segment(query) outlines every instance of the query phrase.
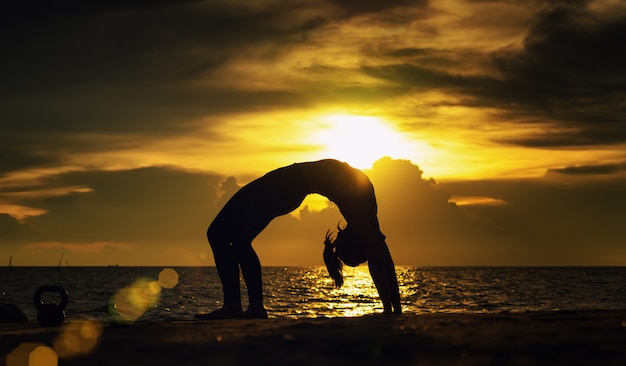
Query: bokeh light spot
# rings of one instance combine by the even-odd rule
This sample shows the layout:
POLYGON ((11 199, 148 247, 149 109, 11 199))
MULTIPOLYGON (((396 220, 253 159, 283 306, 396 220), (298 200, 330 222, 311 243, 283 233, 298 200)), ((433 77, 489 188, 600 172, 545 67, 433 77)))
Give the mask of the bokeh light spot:
POLYGON ((68 323, 63 327, 61 331, 54 340, 53 345, 54 349, 61 358, 68 359, 78 356, 86 355, 92 352, 99 343, 102 332, 102 324, 98 322, 87 320, 81 320, 68 323))
POLYGON ((40 343, 30 342, 23 342, 7 355, 6 360, 6 366, 58 366, 58 355, 53 349, 40 343))
POLYGON ((156 295, 160 293, 162 289, 162 285, 157 281, 150 281, 148 284, 148 289, 151 293, 156 295))
POLYGON ((161 287, 158 282, 144 279, 138 279, 132 284, 118 291, 113 297, 110 307, 110 312, 114 319, 121 322, 133 322, 143 315, 144 313, 158 304, 161 287))
POLYGON ((175 287, 178 283, 179 279, 179 275, 175 269, 169 268, 164 268, 159 274, 158 279, 158 283, 164 288, 169 289, 175 287))

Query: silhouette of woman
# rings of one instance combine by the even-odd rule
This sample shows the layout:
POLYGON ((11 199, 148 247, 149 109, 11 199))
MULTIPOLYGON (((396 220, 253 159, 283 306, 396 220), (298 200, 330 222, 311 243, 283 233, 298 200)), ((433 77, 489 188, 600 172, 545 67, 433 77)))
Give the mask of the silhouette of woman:
POLYGON ((338 287, 344 282, 341 272, 342 262, 353 267, 368 260, 369 270, 382 302, 385 313, 401 313, 400 296, 393 261, 380 228, 377 216, 377 205, 373 186, 365 174, 347 164, 336 160, 327 159, 313 162, 298 163, 274 170, 244 186, 229 200, 208 228, 207 236, 213 252, 218 273, 223 286, 224 302, 223 307, 207 314, 195 314, 196 318, 203 320, 241 318, 268 318, 263 303, 261 266, 258 257, 251 244, 253 240, 274 218, 288 213, 296 209, 308 194, 315 193, 325 196, 336 204, 348 225, 339 231, 333 242, 328 232, 326 236, 324 258, 329 272, 338 287), (242 311, 239 280, 240 267, 248 290, 249 306, 246 312, 242 311))

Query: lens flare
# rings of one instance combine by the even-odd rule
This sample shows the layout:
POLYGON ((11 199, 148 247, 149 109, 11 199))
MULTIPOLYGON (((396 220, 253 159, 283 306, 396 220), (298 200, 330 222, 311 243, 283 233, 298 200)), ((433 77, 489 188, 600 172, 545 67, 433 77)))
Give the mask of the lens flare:
POLYGON ((6 356, 6 366, 58 366, 58 355, 53 349, 40 343, 32 342, 24 342, 19 345, 6 356))
POLYGON ((138 279, 132 284, 122 289, 115 294, 110 305, 110 312, 114 319, 121 322, 131 322, 135 321, 147 311, 157 305, 160 299, 161 285, 157 281, 145 279, 138 279))
POLYGON ((53 344, 53 348, 62 359, 70 359, 79 356, 87 355, 93 351, 99 343, 102 332, 102 324, 98 322, 87 320, 81 320, 68 323, 63 327, 61 331, 54 340, 53 344))
POLYGON ((179 275, 174 269, 170 268, 164 268, 159 274, 158 279, 158 283, 164 288, 169 289, 174 288, 178 284, 179 280, 179 275))

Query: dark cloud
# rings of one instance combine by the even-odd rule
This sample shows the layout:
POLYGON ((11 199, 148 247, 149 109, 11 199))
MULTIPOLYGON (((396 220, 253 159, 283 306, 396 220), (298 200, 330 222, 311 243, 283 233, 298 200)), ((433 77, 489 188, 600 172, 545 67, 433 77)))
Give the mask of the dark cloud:
POLYGON ((626 34, 626 17, 624 13, 600 14, 585 2, 579 2, 545 6, 546 10, 539 12, 525 39, 521 50, 504 47, 490 55, 468 50, 443 50, 415 47, 395 49, 369 49, 372 53, 391 57, 392 64, 377 66, 364 66, 361 71, 370 76, 390 81, 416 91, 439 89, 456 96, 454 104, 472 107, 488 107, 500 110, 500 120, 524 123, 551 123, 556 127, 541 134, 498 140, 503 143, 534 147, 599 145, 623 143, 626 139, 626 53, 622 44, 626 34), (480 65, 490 71, 484 75, 466 74, 463 67, 469 63, 480 65))
POLYGON ((398 7, 406 6, 410 6, 414 8, 419 7, 423 7, 428 4, 428 0, 395 0, 382 2, 374 0, 361 1, 357 2, 346 0, 332 0, 328 3, 336 5, 342 8, 347 16, 353 16, 361 14, 381 12, 387 10, 398 7))
POLYGON ((538 136, 534 138, 516 140, 518 144, 531 146, 608 144, 626 141, 626 103, 624 98, 626 91, 626 51, 621 45, 626 33, 626 17, 616 14, 612 16, 593 14, 589 7, 576 5, 568 6, 561 5, 542 13, 526 37, 523 52, 496 52, 493 57, 494 63, 503 76, 509 87, 501 95, 520 105, 529 116, 541 111, 546 118, 572 128, 565 134, 557 132, 551 136, 538 136))
MULTIPOLYGON (((398 160, 383 158, 375 163, 372 170, 367 172, 375 186, 379 209, 379 216, 383 232, 386 234, 397 263, 424 263, 428 264, 459 263, 461 254, 466 252, 465 237, 472 237, 477 234, 456 206, 448 202, 450 195, 447 191, 441 189, 434 180, 424 178, 422 170, 408 160, 398 160)), ((473 250, 480 251, 479 247, 473 250)))
POLYGON ((483 205, 463 206, 462 210, 473 216, 475 220, 485 223, 489 232, 505 234, 506 239, 516 241, 527 248, 526 254, 542 254, 536 257, 537 262, 578 264, 605 263, 609 262, 618 264, 610 257, 621 258, 625 255, 622 240, 626 232, 622 219, 626 213, 626 180, 623 175, 608 179, 603 176, 593 176, 582 179, 582 175, 552 175, 545 178, 449 182, 443 183, 443 188, 457 195, 490 197, 504 201, 507 205, 491 206, 483 205))
MULTIPOLYGON (((327 24, 329 18, 342 19, 365 13, 382 11, 408 3, 403 1, 381 3, 373 1, 360 2, 330 1, 325 3, 307 2, 289 5, 281 2, 260 2, 254 5, 226 2, 171 1, 92 2, 86 3, 70 1, 53 5, 37 2, 17 6, 12 16, 6 16, 13 21, 4 23, 5 31, 2 36, 4 55, 0 72, 3 80, 0 95, 16 98, 21 95, 29 97, 62 93, 79 96, 85 93, 84 86, 118 94, 134 99, 155 94, 151 99, 158 103, 167 100, 157 96, 165 89, 180 87, 177 83, 208 76, 231 58, 261 44, 275 51, 265 51, 265 57, 284 52, 284 47, 306 40, 306 33, 327 24)), ((94 99, 108 99, 95 94, 94 99)), ((176 88, 171 94, 182 91, 176 88)))
POLYGON ((585 95, 615 91, 624 91, 624 63, 626 52, 620 45, 626 33, 626 19, 618 15, 614 17, 594 15, 588 7, 572 6, 560 6, 539 15, 537 22, 530 30, 525 40, 523 54, 512 60, 506 58, 496 59, 501 62, 500 69, 512 79, 528 78, 529 83, 537 83, 542 79, 545 96, 559 95, 564 92, 569 96, 579 93, 585 95))
POLYGON ((435 88, 450 89, 454 91, 475 94, 490 85, 494 89, 499 83, 491 78, 478 76, 464 76, 459 74, 455 75, 447 72, 432 69, 425 67, 407 64, 397 64, 377 67, 365 66, 360 70, 367 75, 392 81, 396 83, 408 86, 415 90, 427 90, 435 88))
POLYGON ((626 139, 626 123, 618 122, 603 123, 598 120, 603 118, 600 112, 595 115, 597 123, 583 123, 572 120, 562 120, 556 121, 547 117, 541 118, 540 116, 532 117, 525 114, 522 116, 518 115, 515 117, 531 123, 551 121, 549 123, 550 127, 546 128, 542 133, 533 133, 519 137, 503 138, 493 139, 495 141, 503 144, 534 148, 584 147, 598 145, 605 145, 603 146, 623 144, 626 139))
POLYGON ((307 32, 323 25, 325 19, 315 12, 310 15, 300 14, 297 7, 272 2, 260 3, 254 6, 227 2, 146 1, 122 2, 68 2, 55 3, 37 2, 19 5, 3 15, 12 21, 3 22, 0 40, 3 56, 0 62, 0 108, 3 112, 0 142, 4 151, 15 155, 2 167, 2 171, 44 165, 49 162, 61 162, 69 154, 86 151, 108 151, 128 142, 131 134, 137 147, 143 139, 187 135, 198 127, 189 123, 205 116, 215 117, 225 113, 267 110, 278 108, 307 106, 311 104, 296 90, 249 90, 239 86, 236 79, 231 84, 211 85, 198 80, 211 80, 212 76, 232 59, 260 45, 275 50, 262 56, 270 59, 288 44, 302 41, 307 32), (107 136, 103 141, 86 140, 85 135, 107 136))
POLYGON ((14 218, 7 214, 0 214, 0 246, 5 247, 14 248, 21 244, 27 243, 27 242, 38 239, 36 233, 32 230, 28 224, 20 223, 14 218))
POLYGON ((626 163, 617 163, 613 164, 588 165, 574 166, 570 166, 563 168, 553 168, 548 170, 547 175, 555 174, 572 175, 607 175, 624 172, 626 171, 626 163))
POLYGON ((13 147, 5 145, 4 147, 0 147, 0 161, 2 162, 0 165, 0 178, 6 173, 16 170, 40 167, 49 165, 54 162, 58 161, 58 159, 51 155, 42 155, 31 152, 33 151, 28 151, 29 147, 13 147))
POLYGON ((221 177, 172 169, 155 167, 124 171, 101 171, 79 172, 61 174, 42 183, 46 188, 72 186, 90 187, 91 192, 76 192, 61 196, 42 198, 26 198, 17 202, 22 205, 47 210, 46 214, 25 219, 31 231, 40 237, 52 241, 87 243, 98 241, 125 242, 132 241, 159 243, 168 242, 203 241, 205 227, 216 211, 216 187, 221 177))
POLYGON ((301 41, 306 32, 325 24, 323 18, 314 8, 314 4, 302 4, 302 8, 277 2, 260 3, 256 6, 227 2, 172 1, 164 7, 164 2, 153 4, 142 2, 123 4, 103 4, 67 7, 75 10, 73 16, 62 16, 64 7, 42 6, 41 14, 51 9, 50 21, 13 22, 6 25, 3 47, 7 57, 3 58, 3 92, 13 95, 25 92, 53 90, 96 83, 100 86, 113 85, 121 87, 137 85, 147 87, 164 83, 174 83, 205 75, 224 64, 231 56, 244 52, 262 43, 272 43, 278 47, 301 41), (313 15, 306 17, 307 7, 313 15))
POLYGON ((228 201, 241 187, 237 182, 236 178, 231 176, 225 179, 220 182, 217 188, 216 196, 217 202, 217 207, 223 207, 228 201))
POLYGON ((405 48, 395 49, 388 51, 387 55, 393 57, 400 57, 398 58, 411 57, 429 55, 431 55, 433 51, 432 49, 428 49, 412 47, 405 48))
POLYGON ((45 21, 55 21, 62 18, 104 13, 105 12, 126 10, 146 7, 152 7, 166 5, 173 5, 196 0, 112 0, 102 1, 98 0, 86 2, 78 0, 63 0, 52 3, 44 0, 36 0, 27 2, 14 2, 4 8, 2 20, 6 22, 45 21))
POLYGON ((118 91, 114 90, 93 90, 86 88, 72 96, 66 95, 62 99, 51 98, 33 99, 29 102, 7 99, 0 104, 6 107, 10 114, 4 124, 9 132, 22 132, 28 137, 27 132, 61 134, 82 132, 87 133, 158 135, 181 135, 192 131, 189 122, 208 114, 215 115, 240 110, 241 105, 245 105, 248 111, 259 110, 270 110, 280 105, 307 105, 296 93, 281 90, 260 92, 241 90, 234 88, 196 88, 174 87, 164 88, 156 86, 151 88, 131 87, 118 91))
MULTIPOLYGON (((48 21, 15 22, 7 25, 2 38, 3 57, 0 73, 3 82, 0 88, 0 95, 7 99, 6 107, 18 106, 15 111, 8 114, 15 123, 30 121, 34 124, 47 125, 42 120, 54 120, 57 127, 83 125, 94 125, 101 128, 131 121, 141 124, 145 121, 162 124, 151 111, 158 115, 163 109, 177 108, 182 115, 179 119, 184 121, 187 113, 197 116, 199 108, 204 113, 212 111, 224 101, 242 99, 240 107, 251 97, 248 91, 238 94, 237 90, 207 90, 187 84, 191 80, 209 76, 233 56, 263 43, 271 42, 279 46, 298 40, 303 33, 321 24, 319 17, 303 18, 304 27, 285 25, 284 18, 294 12, 294 8, 270 3, 263 7, 247 7, 240 4, 201 2, 178 2, 165 6, 148 6, 144 1, 129 6, 100 4, 91 6, 76 6, 76 15, 67 17, 54 16, 48 21), (105 124, 92 118, 107 120, 105 124), (22 116, 31 109, 31 116, 22 116)), ((282 99, 271 93, 263 100, 282 99)))

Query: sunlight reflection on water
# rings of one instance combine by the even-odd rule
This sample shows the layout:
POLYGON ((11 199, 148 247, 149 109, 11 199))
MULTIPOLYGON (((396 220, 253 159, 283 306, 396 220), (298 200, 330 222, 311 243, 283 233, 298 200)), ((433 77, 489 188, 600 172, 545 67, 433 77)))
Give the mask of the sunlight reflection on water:
POLYGON ((266 293, 266 305, 271 315, 277 317, 319 317, 356 316, 383 310, 379 302, 377 293, 366 266, 361 266, 354 268, 347 268, 344 272, 345 281, 343 286, 339 289, 334 288, 334 283, 328 275, 324 267, 302 267, 298 268, 290 267, 266 268, 264 274, 266 293), (282 282, 282 286, 271 286, 282 282))

